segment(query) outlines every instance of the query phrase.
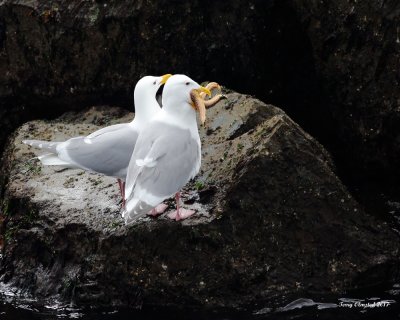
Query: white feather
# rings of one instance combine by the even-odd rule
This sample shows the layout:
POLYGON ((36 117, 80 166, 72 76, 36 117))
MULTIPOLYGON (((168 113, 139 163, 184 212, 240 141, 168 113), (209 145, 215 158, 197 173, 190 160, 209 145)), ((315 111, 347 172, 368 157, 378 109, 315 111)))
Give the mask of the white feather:
POLYGON ((92 144, 93 143, 91 139, 87 137, 85 137, 84 142, 87 144, 92 144))
POLYGON ((38 158, 44 166, 45 165, 61 166, 69 168, 76 168, 78 167, 70 163, 60 159, 56 154, 53 154, 49 153, 51 154, 46 154, 38 157, 38 158))
POLYGON ((157 161, 156 161, 152 158, 145 157, 147 158, 143 159, 137 159, 136 161, 136 165, 140 167, 144 167, 142 166, 149 167, 155 167, 157 165, 157 161))

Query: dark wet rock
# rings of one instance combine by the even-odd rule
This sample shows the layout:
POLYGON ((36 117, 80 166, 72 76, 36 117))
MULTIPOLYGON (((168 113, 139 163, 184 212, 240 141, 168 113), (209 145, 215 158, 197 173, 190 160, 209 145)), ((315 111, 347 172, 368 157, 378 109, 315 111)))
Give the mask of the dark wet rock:
POLYGON ((346 174, 362 174, 375 179, 398 181, 400 174, 398 163, 400 156, 400 102, 397 89, 400 83, 400 42, 398 28, 400 20, 400 3, 396 1, 359 1, 355 2, 343 1, 311 1, 296 0, 292 1, 312 47, 312 53, 320 84, 322 101, 320 108, 326 108, 325 121, 330 123, 330 132, 320 127, 319 131, 330 145, 342 166, 347 167, 346 174))
POLYGON ((126 228, 120 215, 117 184, 113 179, 75 170, 60 170, 41 166, 33 158, 36 153, 20 142, 24 138, 62 139, 94 130, 97 126, 127 120, 131 115, 114 108, 96 108, 80 113, 70 113, 51 122, 35 121, 24 124, 9 141, 2 168, 8 177, 2 209, 4 249, 0 273, 2 280, 42 298, 55 297, 80 304, 125 305, 224 306, 236 308, 285 293, 308 292, 329 293, 383 282, 394 278, 397 272, 399 239, 387 225, 364 213, 334 174, 334 167, 329 155, 320 145, 279 109, 248 96, 229 92, 228 97, 209 110, 207 126, 201 129, 203 157, 201 173, 184 191, 185 206, 196 209, 198 214, 182 222, 169 221, 164 215, 157 219, 146 218, 126 228))

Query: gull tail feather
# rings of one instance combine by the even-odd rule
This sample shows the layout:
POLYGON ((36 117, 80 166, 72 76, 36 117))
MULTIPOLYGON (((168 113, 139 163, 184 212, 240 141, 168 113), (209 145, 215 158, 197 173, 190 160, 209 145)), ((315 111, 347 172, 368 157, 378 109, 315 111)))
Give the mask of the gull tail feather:
POLYGON ((126 204, 126 208, 123 210, 122 215, 125 221, 126 226, 127 225, 146 215, 150 210, 154 208, 154 206, 150 205, 143 201, 137 198, 133 198, 129 200, 128 200, 126 204))
POLYGON ((57 145, 61 142, 53 142, 37 140, 23 140, 22 142, 25 144, 29 145, 36 148, 45 150, 50 152, 55 153, 57 152, 56 147, 57 149, 57 145))
POLYGON ((47 154, 40 156, 37 157, 41 162, 43 165, 56 166, 61 166, 67 168, 78 168, 77 166, 63 160, 59 158, 56 154, 50 153, 48 154, 47 154))

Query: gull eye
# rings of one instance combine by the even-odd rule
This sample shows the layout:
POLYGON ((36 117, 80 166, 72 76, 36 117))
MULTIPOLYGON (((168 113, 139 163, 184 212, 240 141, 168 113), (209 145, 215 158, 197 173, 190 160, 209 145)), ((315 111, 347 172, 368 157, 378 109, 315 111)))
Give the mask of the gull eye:
POLYGON ((188 86, 190 83, 191 82, 188 82, 184 83, 188 86))
POLYGON ((154 81, 153 84, 156 85, 156 81, 154 81))

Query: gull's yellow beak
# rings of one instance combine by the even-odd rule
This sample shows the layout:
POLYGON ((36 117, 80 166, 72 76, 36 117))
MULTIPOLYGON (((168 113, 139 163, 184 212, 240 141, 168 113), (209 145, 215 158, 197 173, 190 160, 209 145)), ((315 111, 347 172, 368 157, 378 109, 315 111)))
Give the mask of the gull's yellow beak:
POLYGON ((206 110, 205 106, 204 101, 200 96, 200 92, 206 92, 206 93, 211 95, 211 92, 207 89, 203 87, 199 87, 201 88, 191 90, 190 95, 191 101, 191 105, 195 110, 199 112, 200 121, 202 125, 203 125, 206 119, 206 110))
POLYGON ((211 91, 208 89, 202 86, 201 85, 198 89, 194 89, 200 94, 202 92, 209 96, 210 98, 211 96, 211 91))
POLYGON ((160 83, 163 84, 165 84, 168 79, 173 75, 171 74, 166 74, 161 77, 162 79, 160 83))

